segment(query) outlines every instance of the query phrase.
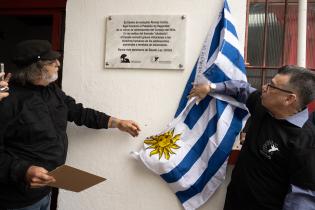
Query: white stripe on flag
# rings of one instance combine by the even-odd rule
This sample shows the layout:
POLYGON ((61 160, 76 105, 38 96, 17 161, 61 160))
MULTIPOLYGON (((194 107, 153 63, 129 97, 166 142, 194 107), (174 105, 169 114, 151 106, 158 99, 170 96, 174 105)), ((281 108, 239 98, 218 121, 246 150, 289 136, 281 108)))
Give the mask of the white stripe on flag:
POLYGON ((243 52, 240 47, 239 40, 238 41, 237 37, 233 36, 235 35, 233 34, 229 31, 225 29, 224 30, 225 35, 224 33, 225 40, 237 49, 238 49, 238 50, 242 56, 243 58, 244 56, 243 57, 242 53, 243 52))
POLYGON ((220 52, 219 51, 216 61, 214 62, 229 78, 233 78, 235 80, 246 80, 246 75, 239 70, 230 60, 230 59, 225 56, 225 55, 220 52))
MULTIPOLYGON (((224 9, 225 18, 230 21, 233 26, 236 26, 234 19, 231 14, 227 9, 224 9)), ((239 51, 243 58, 244 58, 244 46, 240 46, 240 45, 238 38, 235 38, 238 40, 235 42, 239 43, 237 45, 238 46, 240 47, 236 47, 236 45, 233 46, 235 46, 238 50, 239 48, 239 51)), ((235 28, 236 30, 236 27, 235 28)))
POLYGON ((225 162, 217 172, 207 184, 203 190, 199 193, 194 196, 190 199, 183 203, 183 206, 185 210, 194 210, 198 208, 203 204, 213 195, 224 180, 225 178, 227 162, 226 160, 225 162))
MULTIPOLYGON (((196 181, 208 166, 208 161, 212 155, 218 147, 226 133, 227 129, 228 130, 231 123, 232 118, 229 116, 233 115, 234 109, 232 106, 227 106, 220 118, 221 122, 220 125, 217 125, 217 130, 215 134, 210 137, 206 147, 202 154, 192 167, 186 174, 182 176, 182 178, 176 182, 168 184, 170 185, 170 186, 174 192, 181 191, 188 189, 191 185, 195 183, 196 181)), ((199 120, 200 124, 205 124, 203 120, 201 119, 199 120)), ((185 139, 182 140, 185 141, 185 139)))

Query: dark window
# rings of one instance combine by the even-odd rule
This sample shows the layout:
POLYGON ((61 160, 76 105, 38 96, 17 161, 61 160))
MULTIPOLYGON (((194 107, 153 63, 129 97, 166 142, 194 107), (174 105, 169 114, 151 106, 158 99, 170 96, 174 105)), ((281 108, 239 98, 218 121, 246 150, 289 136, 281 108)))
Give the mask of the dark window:
POLYGON ((5 65, 6 70, 10 71, 13 67, 10 61, 10 53, 15 44, 23 40, 32 39, 38 39, 51 40, 52 29, 52 16, 37 16, 29 15, 25 16, 23 15, 19 16, 9 15, 0 15, 0 26, 1 24, 0 33, 0 47, 1 45, 0 54, 0 59, 5 65))
MULTIPOLYGON (((249 0, 248 4, 247 27, 247 46, 246 53, 247 73, 249 82, 255 87, 260 89, 262 85, 270 80, 277 71, 276 69, 282 65, 297 64, 298 13, 298 0, 249 0)), ((315 0, 308 0, 307 23, 307 39, 306 66, 312 70, 315 70, 315 40, 314 36, 315 32, 315 0)))

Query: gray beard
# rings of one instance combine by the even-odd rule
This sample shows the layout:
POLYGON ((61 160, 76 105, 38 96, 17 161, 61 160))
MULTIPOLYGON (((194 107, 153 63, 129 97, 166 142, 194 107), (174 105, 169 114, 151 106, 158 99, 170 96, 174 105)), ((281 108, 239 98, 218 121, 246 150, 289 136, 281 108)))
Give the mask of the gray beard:
POLYGON ((45 72, 43 74, 43 79, 47 81, 49 83, 51 83, 57 80, 58 78, 58 73, 56 73, 51 76, 49 75, 45 72))

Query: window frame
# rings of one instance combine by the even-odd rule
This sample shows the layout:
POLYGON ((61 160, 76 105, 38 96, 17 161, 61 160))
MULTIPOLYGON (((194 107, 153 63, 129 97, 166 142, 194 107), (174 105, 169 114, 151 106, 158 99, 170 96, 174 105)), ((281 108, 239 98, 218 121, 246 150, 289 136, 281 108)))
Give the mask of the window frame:
MULTIPOLYGON (((289 2, 290 3, 297 3, 298 5, 298 0, 297 2, 293 2, 288 0, 283 1, 279 0, 280 1, 262 0, 259 2, 264 3, 265 3, 265 9, 264 13, 268 15, 269 9, 268 10, 270 3, 284 3, 284 20, 282 39, 282 45, 281 66, 270 66, 266 65, 267 51, 268 29, 268 17, 269 16, 265 15, 264 25, 263 40, 263 64, 254 66, 249 64, 247 59, 248 43, 248 36, 249 12, 251 0, 247 0, 246 9, 246 17, 245 38, 244 54, 244 58, 246 65, 246 69, 247 71, 256 70, 260 71, 260 84, 262 85, 266 83, 268 78, 267 73, 268 70, 276 70, 280 67, 284 65, 286 65, 285 60, 285 48, 286 38, 285 34, 287 29, 288 9, 289 2)), ((315 69, 313 68, 307 68, 313 71, 315 71, 315 69)), ((315 3, 313 2, 307 2, 310 3, 315 3)), ((304 35, 307 36, 307 34, 304 35)))

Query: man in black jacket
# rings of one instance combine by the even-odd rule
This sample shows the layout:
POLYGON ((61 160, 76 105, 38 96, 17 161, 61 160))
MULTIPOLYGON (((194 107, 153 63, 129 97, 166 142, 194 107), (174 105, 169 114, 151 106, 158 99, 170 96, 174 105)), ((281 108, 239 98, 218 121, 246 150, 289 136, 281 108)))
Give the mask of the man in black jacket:
POLYGON ((84 125, 90 128, 98 129, 107 128, 118 128, 119 130, 127 132, 133 136, 137 136, 140 130, 139 126, 134 122, 130 120, 121 120, 95 110, 83 107, 81 103, 76 103, 72 97, 66 95, 57 85, 53 83, 58 77, 58 72, 60 65, 58 58, 61 55, 57 52, 52 50, 49 42, 41 40, 28 40, 18 44, 15 52, 14 61, 18 69, 13 75, 12 81, 10 84, 10 95, 0 103, 0 200, 0 209, 44 210, 49 209, 50 194, 51 188, 46 185, 55 181, 53 177, 47 175, 48 172, 65 163, 68 143, 66 131, 68 121, 73 122, 80 126, 84 125))
MULTIPOLYGON (((313 196, 313 201, 315 193, 309 193, 309 191, 315 192, 315 140, 315 132, 314 125, 308 119, 308 112, 306 105, 310 102, 315 99, 315 75, 307 69, 295 66, 285 66, 273 77, 270 83, 264 85, 261 93, 253 88, 247 82, 229 80, 225 82, 209 85, 208 84, 195 86, 190 93, 190 97, 198 97, 200 101, 210 92, 232 96, 241 102, 245 103, 251 115, 251 122, 246 135, 246 140, 243 146, 232 174, 231 181, 228 187, 227 192, 224 209, 228 210, 282 210, 286 194, 290 195, 286 200, 286 209, 294 210, 293 204, 299 194, 299 201, 301 196, 306 197, 313 196)), ((304 205, 303 210, 308 209, 308 204, 304 205)))

